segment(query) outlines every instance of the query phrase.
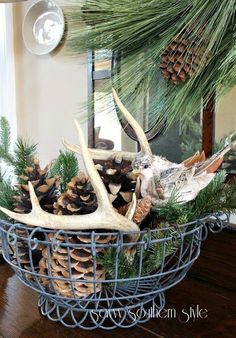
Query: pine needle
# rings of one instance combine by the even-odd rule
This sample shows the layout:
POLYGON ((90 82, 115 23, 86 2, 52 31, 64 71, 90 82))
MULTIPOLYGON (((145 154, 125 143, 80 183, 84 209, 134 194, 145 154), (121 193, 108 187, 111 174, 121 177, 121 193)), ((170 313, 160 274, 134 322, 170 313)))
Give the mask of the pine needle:
POLYGON ((192 217, 195 219, 207 214, 219 212, 220 211, 228 213, 236 213, 236 180, 229 183, 225 183, 226 174, 223 170, 217 173, 213 181, 203 190, 199 193, 197 197, 192 203, 192 207, 194 213, 192 217))
POLYGON ((11 131, 10 126, 8 121, 5 117, 1 116, 0 119, 0 158, 4 160, 8 165, 13 165, 14 160, 11 154, 10 155, 11 137, 11 131))
MULTIPOLYGON (((178 231, 177 231, 172 228, 167 229, 169 225, 166 223, 160 223, 158 231, 152 233, 152 242, 150 246, 147 250, 141 250, 140 246, 137 246, 137 250, 133 258, 130 258, 126 251, 121 251, 117 256, 115 248, 109 248, 99 255, 99 261, 104 268, 108 276, 106 277, 113 279, 115 278, 115 272, 116 260, 118 260, 118 273, 117 278, 128 278, 137 277, 140 272, 140 262, 142 259, 142 268, 141 275, 145 275, 158 270, 165 259, 176 251, 181 242, 178 231), (167 237, 176 237, 176 242, 164 239, 167 237)), ((143 240, 148 240, 147 235, 144 235, 143 240)))
POLYGON ((32 166, 34 157, 36 153, 37 146, 36 144, 32 144, 25 140, 21 138, 18 138, 15 145, 14 154, 14 158, 13 162, 14 170, 15 175, 18 177, 25 174, 24 172, 25 168, 32 166))
MULTIPOLYGON (((1 172, 0 173, 0 206, 10 210, 13 210, 14 206, 14 198, 17 194, 16 190, 14 188, 11 183, 10 179, 6 179, 5 174, 1 172)), ((9 221, 9 218, 4 213, 0 212, 0 219, 6 220, 9 221)))
POLYGON ((79 166, 78 161, 74 153, 73 153, 69 151, 60 151, 60 153, 58 157, 52 166, 49 173, 49 176, 55 176, 57 175, 61 177, 61 188, 62 192, 66 191, 67 189, 67 185, 71 180, 74 177, 78 175, 79 171, 79 166))

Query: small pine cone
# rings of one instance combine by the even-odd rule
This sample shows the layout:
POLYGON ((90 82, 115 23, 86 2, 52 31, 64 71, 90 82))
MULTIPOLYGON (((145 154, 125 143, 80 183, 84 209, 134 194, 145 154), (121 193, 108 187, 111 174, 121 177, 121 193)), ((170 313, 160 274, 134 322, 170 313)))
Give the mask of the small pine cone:
POLYGON ((105 161, 95 161, 96 167, 105 185, 109 195, 110 200, 115 208, 122 206, 127 203, 131 202, 132 198, 132 192, 134 192, 136 184, 135 178, 132 175, 132 168, 130 162, 126 161, 119 157, 115 157, 113 160, 105 161))
POLYGON ((74 177, 71 181, 67 186, 68 190, 59 197, 56 203, 54 203, 54 214, 63 215, 75 215, 88 214, 94 212, 97 208, 97 198, 93 188, 90 182, 88 176, 87 178, 82 172, 79 177, 74 177))
POLYGON ((56 201, 60 193, 59 188, 60 180, 58 176, 48 178, 48 168, 42 169, 40 168, 39 161, 35 158, 32 167, 27 167, 25 170, 25 175, 20 177, 23 183, 16 186, 20 194, 14 197, 15 202, 14 205, 14 211, 18 213, 28 213, 31 211, 32 207, 30 199, 28 182, 30 181, 34 188, 42 209, 48 212, 53 212, 53 205, 56 201))
POLYGON ((205 46, 199 46, 199 40, 200 36, 198 35, 191 36, 191 32, 186 32, 181 35, 175 37, 165 49, 161 56, 161 62, 160 67, 162 76, 173 84, 177 85, 184 82, 194 75, 197 69, 204 56, 205 50, 205 46))
MULTIPOLYGON (((137 206, 133 217, 133 221, 138 224, 142 222, 147 216, 150 213, 152 205, 150 197, 146 197, 137 201, 137 206)), ((129 203, 125 205, 119 208, 118 207, 118 212, 123 215, 125 215, 129 209, 130 203, 129 203)))

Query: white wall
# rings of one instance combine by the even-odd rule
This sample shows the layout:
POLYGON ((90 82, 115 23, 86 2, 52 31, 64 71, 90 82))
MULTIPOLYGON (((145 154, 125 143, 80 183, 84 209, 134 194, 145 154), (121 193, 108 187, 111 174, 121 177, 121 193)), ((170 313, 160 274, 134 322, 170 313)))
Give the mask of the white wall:
POLYGON ((217 102, 216 111, 216 128, 215 126, 216 139, 219 140, 231 132, 235 131, 236 129, 236 86, 232 88, 232 90, 223 97, 217 102))
MULTIPOLYGON (((218 141, 225 136, 234 131, 236 131, 236 86, 234 87, 233 87, 231 91, 217 102, 215 127, 216 139, 218 141)), ((230 220, 232 224, 236 224, 236 215, 232 215, 230 220)))
MULTIPOLYGON (((32 4, 32 0, 26 3, 16 4, 13 6, 14 30, 15 66, 16 82, 16 102, 17 124, 18 134, 34 141, 38 143, 39 157, 44 164, 54 158, 62 147, 61 141, 62 137, 66 138, 70 142, 78 142, 77 135, 73 120, 78 114, 81 104, 87 100, 87 67, 86 63, 87 59, 86 55, 80 56, 76 59, 65 55, 66 53, 65 47, 59 48, 56 53, 44 56, 39 56, 31 55, 25 48, 22 37, 22 21, 28 6, 32 4)), ((87 138, 87 125, 84 123, 84 129, 87 138)))

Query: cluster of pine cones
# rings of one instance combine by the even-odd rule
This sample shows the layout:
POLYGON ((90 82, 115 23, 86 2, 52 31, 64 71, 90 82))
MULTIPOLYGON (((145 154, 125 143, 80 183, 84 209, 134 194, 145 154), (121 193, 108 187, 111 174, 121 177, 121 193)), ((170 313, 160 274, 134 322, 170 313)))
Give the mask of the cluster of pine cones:
MULTIPOLYGON (((87 235, 66 237, 62 236, 58 239, 61 244, 65 244, 69 241, 76 245, 76 249, 69 249, 70 257, 68 257, 68 251, 61 246, 54 252, 52 248, 42 247, 38 247, 33 258, 34 270, 45 276, 40 278, 40 283, 44 286, 66 297, 71 297, 76 296, 81 297, 91 295, 94 291, 94 284, 87 281, 94 278, 94 262, 90 248, 85 248, 82 244, 91 243, 91 237, 87 235), (81 279, 79 283, 67 281, 70 276, 81 279), (50 273, 55 279, 52 285, 47 277, 50 273), (48 255, 50 255, 50 268, 48 265, 48 255), (65 281, 58 279, 59 277, 65 278, 65 281)), ((49 168, 41 169, 38 160, 35 159, 32 166, 25 169, 25 175, 20 177, 22 183, 17 186, 18 190, 18 194, 15 198, 14 211, 20 213, 29 213, 31 210, 31 204, 29 194, 28 181, 32 183, 41 206, 45 211, 59 215, 80 215, 92 213, 97 209, 97 198, 89 179, 85 174, 81 173, 78 177, 75 177, 68 183, 66 192, 60 193, 60 177, 49 177, 49 168)), ((133 193, 135 192, 136 184, 135 177, 133 177, 130 163, 126 162, 121 159, 115 159, 110 161, 101 161, 96 163, 96 167, 107 189, 110 200, 119 213, 125 215, 131 202, 133 193)), ((22 239, 18 239, 18 258, 20 255, 20 263, 22 268, 28 271, 31 269, 30 257, 30 253, 27 241, 28 235, 28 231, 18 231, 18 236, 22 239)), ((147 198, 141 198, 138 195, 137 207, 133 219, 137 224, 141 224, 151 210, 151 201, 147 198)), ((105 271, 99 262, 96 262, 96 279, 101 280, 105 278, 105 271)), ((115 239, 110 236, 97 236, 96 243, 110 243, 115 239)), ((16 253, 13 247, 13 262, 19 263, 16 253)), ((101 290, 101 283, 98 283, 95 287, 96 292, 101 290)), ((26 275, 28 279, 34 280, 34 276, 30 273, 26 275)), ((53 239, 48 235, 49 240, 53 239)))

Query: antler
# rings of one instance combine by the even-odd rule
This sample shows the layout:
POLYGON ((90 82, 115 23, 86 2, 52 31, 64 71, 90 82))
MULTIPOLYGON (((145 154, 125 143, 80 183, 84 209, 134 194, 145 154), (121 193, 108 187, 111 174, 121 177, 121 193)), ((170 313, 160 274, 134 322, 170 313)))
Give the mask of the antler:
POLYGON ((83 134, 82 130, 77 121, 76 124, 78 130, 82 155, 83 157, 84 163, 92 185, 97 196, 98 206, 97 210, 91 214, 66 216, 56 215, 50 214, 42 210, 33 187, 29 181, 29 189, 32 206, 32 211, 28 214, 19 214, 0 207, 0 210, 14 220, 31 225, 50 229, 79 230, 86 230, 103 229, 123 231, 139 231, 139 226, 132 221, 133 215, 136 208, 136 198, 134 197, 130 209, 128 210, 127 217, 118 214, 109 200, 107 192, 102 180, 99 175, 90 156, 83 134))
MULTIPOLYGON (((152 155, 152 153, 147 139, 145 133, 141 127, 138 123, 125 107, 119 98, 114 88, 112 88, 113 97, 118 107, 127 121, 131 126, 134 130, 138 139, 141 149, 141 153, 152 155)), ((136 153, 130 152, 116 151, 112 151, 96 149, 89 149, 90 154, 93 159, 98 160, 107 160, 114 159, 117 155, 123 159, 131 162, 136 158, 136 153)), ((63 143, 65 147, 73 152, 80 154, 81 150, 80 146, 70 144, 63 140, 63 143)))
MULTIPOLYGON (((117 156, 118 156, 124 160, 126 160, 132 162, 134 159, 136 155, 136 154, 131 152, 115 151, 106 150, 94 149, 90 148, 88 149, 91 157, 95 160, 108 160, 113 159, 117 156)), ((63 139, 62 141, 65 147, 69 150, 78 154, 81 154, 81 150, 80 146, 68 143, 63 139)))
POLYGON ((123 104, 117 94, 117 93, 113 87, 112 90, 112 91, 114 99, 118 107, 127 121, 133 129, 134 130, 138 140, 141 148, 141 152, 144 154, 152 155, 152 152, 147 139, 145 133, 139 124, 129 112, 123 104))

